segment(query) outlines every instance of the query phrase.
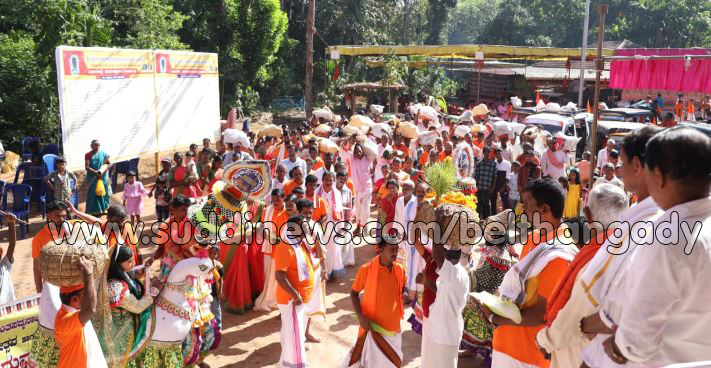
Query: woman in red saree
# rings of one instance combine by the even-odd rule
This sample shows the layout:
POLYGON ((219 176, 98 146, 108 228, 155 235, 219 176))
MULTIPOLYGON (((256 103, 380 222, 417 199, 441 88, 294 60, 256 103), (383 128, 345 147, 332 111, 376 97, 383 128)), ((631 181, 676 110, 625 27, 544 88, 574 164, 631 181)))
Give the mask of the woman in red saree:
POLYGON ((181 194, 189 198, 197 198, 201 193, 201 192, 196 184, 197 178, 193 173, 189 171, 183 163, 183 154, 178 152, 174 156, 174 160, 176 164, 171 170, 169 174, 169 180, 171 188, 173 188, 173 197, 181 194))
POLYGON ((224 267, 224 271, 223 294, 226 300, 226 310, 231 313, 242 314, 253 308, 252 299, 252 293, 249 272, 249 267, 248 246, 243 237, 236 235, 220 243, 220 253, 219 255, 224 267))
MULTIPOLYGON (((248 246, 249 276, 252 296, 254 300, 259 297, 265 285, 264 254, 262 250, 262 239, 257 239, 256 233, 253 232, 252 236, 248 236, 249 242, 248 246)), ((254 229, 257 222, 261 221, 265 208, 265 203, 262 201, 257 201, 247 200, 248 206, 246 217, 248 221, 252 222, 252 228, 254 229)))

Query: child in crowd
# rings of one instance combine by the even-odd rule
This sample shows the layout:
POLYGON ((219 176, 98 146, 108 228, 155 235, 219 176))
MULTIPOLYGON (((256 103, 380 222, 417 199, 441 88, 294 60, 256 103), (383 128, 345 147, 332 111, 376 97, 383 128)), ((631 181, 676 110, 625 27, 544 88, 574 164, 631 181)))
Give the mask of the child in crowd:
POLYGON ((155 192, 156 204, 156 213, 157 221, 164 221, 168 219, 169 215, 169 206, 171 198, 170 189, 169 191, 167 179, 159 176, 156 181, 156 183, 149 194, 149 198, 155 192))
POLYGON ((563 189, 564 190, 564 194, 567 195, 568 187, 568 178, 562 177, 561 176, 558 180, 559 183, 563 189))
POLYGON ((126 175, 127 183, 124 184, 123 199, 123 206, 126 208, 127 214, 131 216, 131 223, 135 224, 140 221, 140 217, 143 207, 143 197, 147 195, 148 193, 141 182, 136 180, 136 173, 130 170, 126 175))
MULTIPOLYGON (((8 243, 7 252, 0 262, 0 306, 15 300, 15 294, 14 285, 12 280, 11 269, 14 262, 14 254, 16 243, 16 233, 15 229, 16 225, 16 217, 10 213, 4 216, 8 226, 8 243)), ((2 247, 0 248, 0 257, 3 253, 2 247)))
POLYGON ((590 184, 590 164, 591 154, 589 151, 585 151, 582 155, 582 159, 576 166, 579 173, 581 184, 582 186, 587 188, 590 184))
POLYGON ((76 178, 75 174, 66 170, 66 161, 63 157, 59 157, 55 161, 56 170, 47 176, 45 180, 46 185, 54 195, 54 200, 63 202, 71 199, 73 194, 76 190, 76 178))
POLYGON ((577 169, 572 169, 568 175, 567 184, 567 191, 564 204, 563 219, 570 219, 577 218, 580 216, 580 212, 582 199, 582 192, 580 174, 577 169))
POLYGON ((381 171, 382 177, 375 182, 374 189, 374 193, 378 193, 388 177, 390 172, 390 166, 387 164, 385 164, 381 166, 381 171))

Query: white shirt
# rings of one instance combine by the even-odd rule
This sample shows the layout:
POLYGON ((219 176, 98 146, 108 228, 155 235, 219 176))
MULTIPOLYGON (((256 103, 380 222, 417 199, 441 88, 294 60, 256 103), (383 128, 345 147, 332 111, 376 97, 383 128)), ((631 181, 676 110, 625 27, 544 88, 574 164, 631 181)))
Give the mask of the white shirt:
POLYGON ((502 155, 503 159, 509 161, 509 162, 513 160, 513 153, 510 143, 509 145, 508 143, 506 148, 501 148, 500 143, 499 146, 500 147, 502 151, 502 155))
POLYGON ((0 262, 0 305, 4 304, 9 303, 15 300, 15 294, 14 285, 12 279, 11 272, 12 264, 5 255, 0 262))
POLYGON ((286 174, 285 178, 289 180, 291 179, 289 174, 292 169, 297 166, 301 167, 302 171, 306 177, 307 173, 308 175, 306 162, 302 159, 296 156, 296 160, 292 162, 289 158, 284 159, 281 163, 286 169, 286 174))
MULTIPOLYGON (((317 177, 319 185, 323 184, 322 183, 323 176, 327 169, 324 166, 313 172, 313 176, 314 175, 317 177)), ((332 164, 331 170, 328 170, 329 171, 333 172, 336 170, 335 169, 332 164)), ((334 186, 335 184, 335 175, 334 177, 334 186)))
POLYGON ((602 168, 606 164, 609 162, 609 156, 608 152, 606 148, 602 148, 598 153, 597 160, 597 168, 602 168))
POLYGON ((510 161, 504 159, 500 162, 496 160, 496 170, 499 171, 505 171, 507 176, 511 171, 511 165, 510 161))
POLYGON ((439 276, 436 282, 437 286, 437 291, 435 301, 430 307, 430 311, 428 319, 428 325, 430 329, 427 333, 428 336, 434 343, 444 345, 454 345, 459 346, 461 340, 464 327, 464 322, 462 314, 464 308, 467 302, 470 284, 469 275, 465 269, 460 263, 454 264, 447 260, 445 260, 442 266, 437 272, 439 276))
MULTIPOLYGON (((417 197, 412 194, 410 199, 406 204, 404 195, 397 199, 396 204, 395 218, 395 222, 396 222, 402 225, 405 231, 404 237, 405 236, 410 233, 410 228, 411 222, 413 222, 415 218, 417 210, 417 197)), ((402 247, 408 244, 406 238, 403 237, 401 244, 402 247)))
POLYGON ((645 252, 637 252, 633 265, 646 287, 636 287, 629 292, 615 337, 615 341, 621 352, 630 361, 657 366, 670 364, 711 360, 711 340, 709 333, 711 329, 711 314, 709 308, 711 301, 709 290, 711 283, 711 230, 711 198, 704 198, 671 207, 653 223, 658 229, 666 222, 671 221, 679 225, 665 226, 672 233, 670 238, 655 236, 651 245, 645 247, 645 252), (698 232, 693 234, 691 228, 698 232))
POLYGON ((541 167, 544 176, 549 176, 553 179, 557 180, 561 177, 566 177, 565 168, 565 164, 568 158, 564 151, 556 151, 552 153, 558 161, 564 165, 561 168, 555 167, 551 161, 548 157, 548 152, 544 153, 541 159, 541 167))
MULTIPOLYGON (((637 251, 641 249, 645 251, 648 244, 637 244, 643 243, 641 239, 629 236, 630 232, 626 228, 622 234, 612 236, 606 241, 581 273, 581 281, 588 289, 585 300, 598 311, 603 321, 609 328, 617 324, 620 319, 624 306, 628 301, 627 296, 631 289, 635 287, 638 281, 637 270, 631 267, 632 261, 637 251), (620 243, 619 254, 613 255, 609 252, 607 247, 613 243, 620 243)), ((650 196, 620 213, 619 221, 635 227, 629 230, 640 229, 638 233, 643 233, 644 222, 653 221, 660 216, 663 212, 650 196)), ((593 368, 600 367, 623 367, 612 362, 603 350, 602 343, 611 335, 603 334, 598 334, 582 352, 582 357, 586 364, 593 368)))
POLYGON ((518 190, 518 173, 510 172, 507 177, 508 177, 509 197, 512 200, 520 200, 520 194, 518 190))

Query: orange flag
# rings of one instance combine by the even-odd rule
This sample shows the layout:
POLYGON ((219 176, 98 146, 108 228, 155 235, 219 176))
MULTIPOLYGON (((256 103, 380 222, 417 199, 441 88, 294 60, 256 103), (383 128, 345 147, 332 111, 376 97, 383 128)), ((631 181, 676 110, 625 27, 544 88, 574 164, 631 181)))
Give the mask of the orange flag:
POLYGON ((587 107, 586 109, 587 113, 592 113, 592 110, 590 105, 590 101, 588 99, 587 102, 587 107))
POLYGON ((537 106, 540 99, 540 92, 536 92, 536 97, 535 102, 537 106))

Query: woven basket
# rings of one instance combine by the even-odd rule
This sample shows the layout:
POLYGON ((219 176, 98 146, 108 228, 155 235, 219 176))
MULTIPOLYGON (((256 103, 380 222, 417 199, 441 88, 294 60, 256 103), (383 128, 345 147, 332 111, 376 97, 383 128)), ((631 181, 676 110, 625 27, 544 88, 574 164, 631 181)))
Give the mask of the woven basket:
POLYGON ((414 222, 421 222, 428 223, 436 221, 435 210, 432 200, 424 200, 419 206, 417 210, 414 222))
POLYGON ((58 286, 70 286, 84 283, 81 271, 78 269, 77 264, 79 257, 83 256, 93 264, 93 269, 92 271, 94 275, 102 275, 105 264, 108 259, 107 251, 103 245, 96 243, 92 245, 78 239, 77 242, 71 245, 64 242, 57 244, 53 242, 43 247, 40 254, 40 269, 43 280, 58 286))
MULTIPOLYGON (((449 224, 453 217, 459 215, 463 212, 466 212, 468 225, 463 224, 464 219, 460 218, 456 225, 453 228, 449 236, 446 240, 445 244, 452 247, 458 248, 462 248, 463 246, 460 241, 460 231, 467 231, 471 228, 474 231, 479 231, 480 227, 474 224, 479 222, 479 215, 471 208, 457 204, 445 203, 438 206, 434 209, 434 216, 441 227, 442 235, 444 235, 449 224)), ((471 236, 476 237, 476 233, 470 232, 471 236)))

